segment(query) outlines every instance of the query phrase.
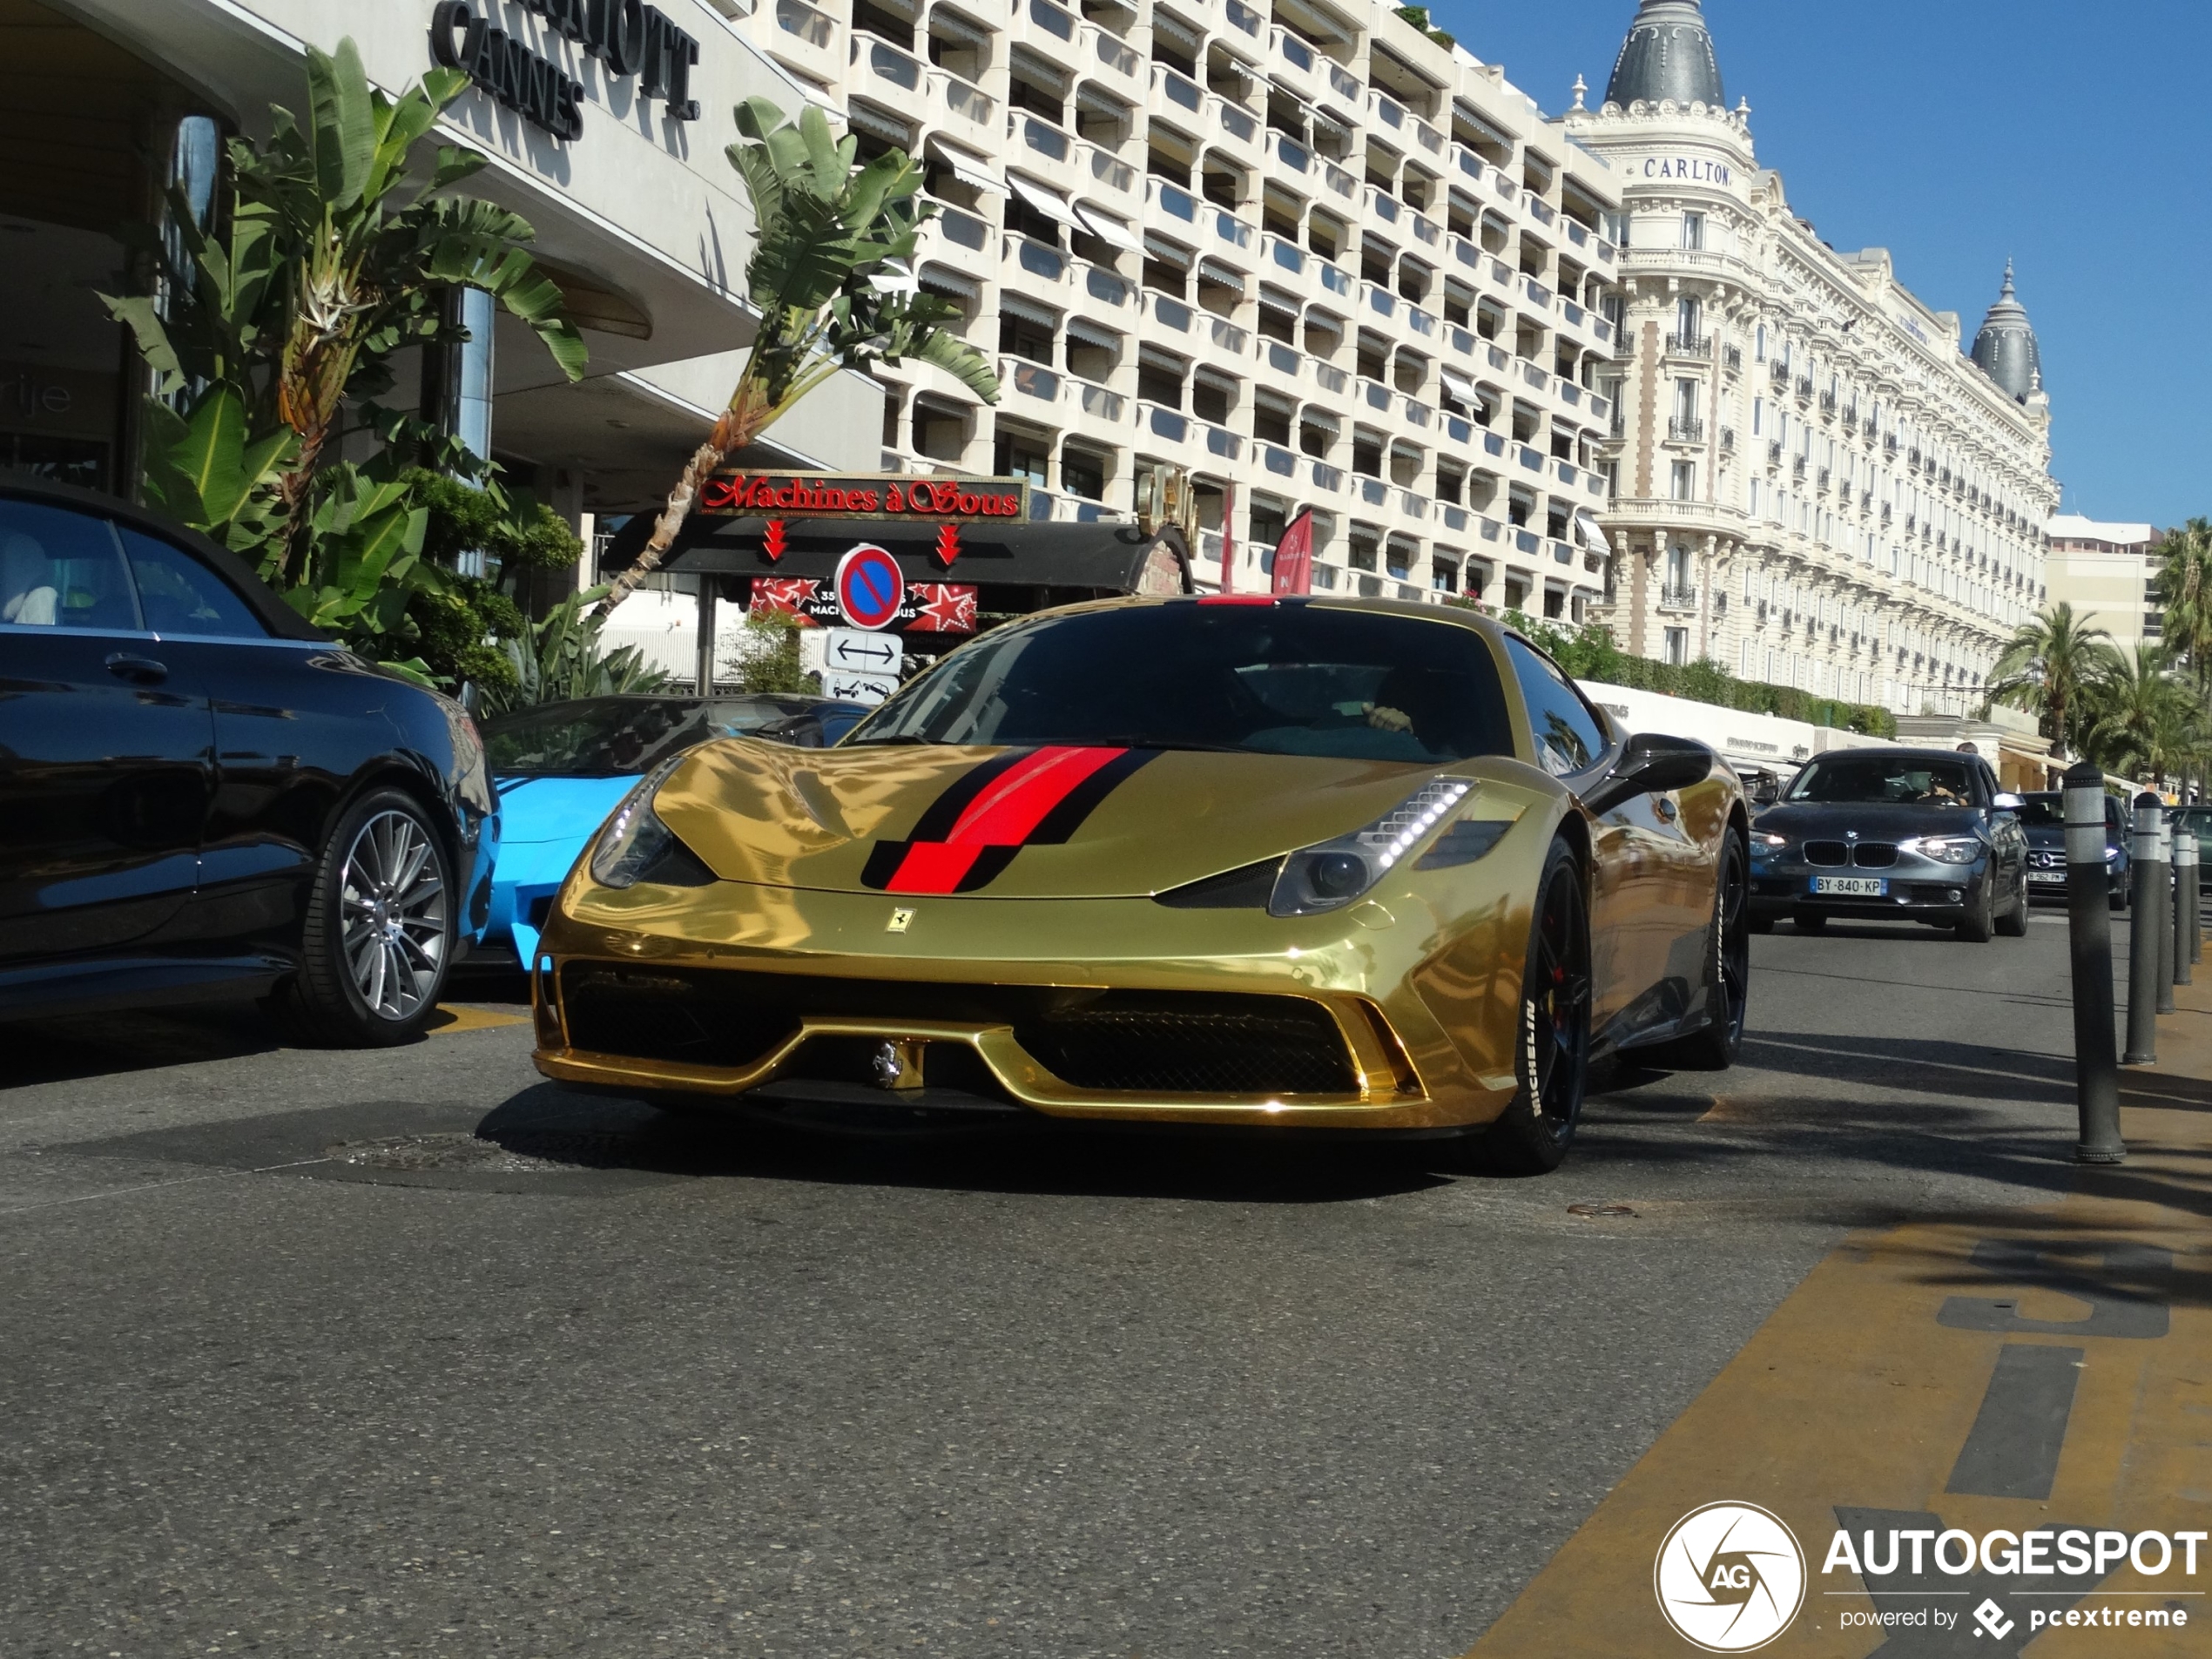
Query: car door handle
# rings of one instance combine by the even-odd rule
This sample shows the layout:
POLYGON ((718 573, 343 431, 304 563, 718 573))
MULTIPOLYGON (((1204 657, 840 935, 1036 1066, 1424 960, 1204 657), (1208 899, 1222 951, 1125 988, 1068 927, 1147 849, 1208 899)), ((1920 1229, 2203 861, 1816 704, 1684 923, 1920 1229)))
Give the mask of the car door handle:
POLYGON ((120 652, 107 656, 105 664, 108 671, 118 678, 139 685, 155 685, 165 680, 169 671, 163 663, 134 654, 120 652))

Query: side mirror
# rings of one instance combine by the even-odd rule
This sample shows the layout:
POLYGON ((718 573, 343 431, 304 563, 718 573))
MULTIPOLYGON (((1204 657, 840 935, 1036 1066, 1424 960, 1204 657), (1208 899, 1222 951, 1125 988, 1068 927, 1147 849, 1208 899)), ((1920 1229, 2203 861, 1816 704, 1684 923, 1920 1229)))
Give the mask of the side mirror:
POLYGON ((2009 792, 2000 792, 1993 798, 1993 810, 2006 813, 2017 813, 2024 804, 2020 795, 2009 792))
POLYGON ((1689 739, 1652 734, 1639 734, 1628 738, 1612 773, 1584 796, 1585 807, 1595 816, 1615 810, 1635 795, 1671 792, 1707 780, 1718 763, 1714 752, 1705 745, 1689 739))

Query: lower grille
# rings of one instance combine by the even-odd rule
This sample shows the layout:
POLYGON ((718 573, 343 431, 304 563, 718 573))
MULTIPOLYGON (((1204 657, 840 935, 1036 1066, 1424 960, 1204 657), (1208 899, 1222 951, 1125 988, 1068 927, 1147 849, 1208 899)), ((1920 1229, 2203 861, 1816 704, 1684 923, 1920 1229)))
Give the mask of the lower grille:
POLYGON ((711 976, 691 971, 571 961, 561 972, 562 999, 570 1047, 589 1052, 721 1068, 740 1067, 755 1062, 796 1028, 797 1020, 778 1008, 723 995, 711 976))
POLYGON ((1350 1093, 1357 1087, 1340 1033, 1325 1009, 1300 999, 1260 995, 1170 995, 1112 992, 1091 1003, 1015 1026, 1015 1035, 1023 1048, 1062 1080, 1077 1087, 1106 1090, 1248 1095, 1350 1093))
MULTIPOLYGON (((1022 1049, 1062 1081, 1075 1087, 1111 1091, 1247 1095, 1349 1094, 1358 1088, 1350 1057, 1333 1017, 1319 1004, 1294 996, 1097 991, 1066 988, 917 983, 592 962, 570 962, 562 968, 561 991, 570 1046, 591 1053, 733 1069, 755 1063, 798 1029, 806 1015, 860 1020, 924 1020, 1011 1025, 1022 1049)), ((792 1075, 863 1081, 873 1040, 817 1038, 793 1057, 792 1075)), ((954 1056, 955 1045, 933 1044, 923 1062, 927 1082, 985 1091, 985 1081, 954 1056)))

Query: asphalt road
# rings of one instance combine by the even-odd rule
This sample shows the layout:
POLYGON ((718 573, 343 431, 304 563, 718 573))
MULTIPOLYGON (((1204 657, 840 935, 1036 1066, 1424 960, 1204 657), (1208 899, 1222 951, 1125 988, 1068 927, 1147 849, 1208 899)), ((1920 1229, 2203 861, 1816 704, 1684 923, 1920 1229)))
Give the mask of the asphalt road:
POLYGON ((281 1050, 249 1012, 79 1022, 6 1033, 0 1128, 0 1649, 10 1655, 623 1655, 1448 1656, 1462 1653, 1846 1228, 2044 1200, 2064 1185, 2074 1135, 2064 927, 2044 917, 2021 939, 1971 947, 1930 931, 1865 927, 1757 939, 1750 1062, 1730 1074, 1613 1078, 1564 1171, 1526 1182, 1437 1176, 1408 1153, 1082 1137, 890 1147, 737 1136, 553 1089, 529 1069, 525 1024, 453 1030, 381 1056, 281 1050))

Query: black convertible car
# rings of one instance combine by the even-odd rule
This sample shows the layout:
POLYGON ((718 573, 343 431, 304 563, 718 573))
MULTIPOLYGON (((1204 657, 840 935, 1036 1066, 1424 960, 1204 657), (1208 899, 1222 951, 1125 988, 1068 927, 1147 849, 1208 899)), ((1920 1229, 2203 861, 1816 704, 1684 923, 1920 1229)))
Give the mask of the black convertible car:
POLYGON ((469 716, 454 701, 398 679, 320 637, 221 547, 112 498, 0 473, 0 1020, 213 995, 269 995, 304 1035, 326 1042, 379 1046, 414 1036, 433 1012, 449 967, 488 905, 497 820, 481 741, 469 716))
POLYGON ((1778 917, 1790 916, 1802 931, 1819 931, 1831 918, 1909 921, 1955 928, 1966 941, 1986 941, 1995 933, 2019 937, 2027 932, 2031 903, 2027 876, 2028 843, 2018 817, 2020 798, 2001 792, 1986 763, 1972 755, 1940 750, 1862 748, 1816 757, 1752 825, 1752 927, 1766 932, 1778 917))

